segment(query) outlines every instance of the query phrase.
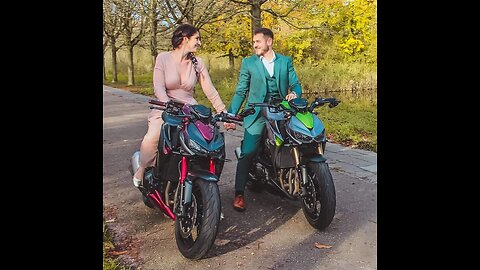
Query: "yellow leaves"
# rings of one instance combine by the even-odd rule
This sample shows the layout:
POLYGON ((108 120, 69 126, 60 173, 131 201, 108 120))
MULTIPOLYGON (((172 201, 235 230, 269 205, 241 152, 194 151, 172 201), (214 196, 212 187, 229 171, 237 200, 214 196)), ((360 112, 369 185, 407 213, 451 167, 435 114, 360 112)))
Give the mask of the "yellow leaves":
POLYGON ((350 55, 353 55, 362 51, 365 47, 364 43, 360 40, 356 39, 353 37, 349 37, 341 43, 338 45, 343 49, 342 51, 350 55))
MULTIPOLYGON (((262 27, 271 28, 275 35, 274 44, 274 51, 291 56, 295 63, 301 63, 313 62, 328 58, 346 59, 368 55, 374 55, 376 51, 376 1, 366 0, 349 1, 346 5, 344 0, 303 0, 297 5, 298 1, 282 0, 270 0, 261 5, 262 27), (289 14, 282 19, 274 16, 267 9, 281 15, 289 14), (310 29, 297 29, 291 25, 308 28, 314 26, 310 29)), ((205 41, 202 50, 209 52, 223 55, 228 53, 230 49, 235 56, 245 57, 252 53, 251 26, 251 17, 244 13, 235 16, 230 20, 204 25, 202 34, 205 41)))

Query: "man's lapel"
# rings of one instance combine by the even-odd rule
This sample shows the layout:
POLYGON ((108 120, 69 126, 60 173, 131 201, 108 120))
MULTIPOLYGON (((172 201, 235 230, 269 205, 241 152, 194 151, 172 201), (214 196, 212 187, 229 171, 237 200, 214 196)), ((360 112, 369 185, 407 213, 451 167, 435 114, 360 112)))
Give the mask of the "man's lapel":
POLYGON ((282 67, 282 58, 277 54, 276 53, 276 58, 274 62, 274 75, 276 79, 277 87, 280 93, 281 90, 280 87, 280 71, 282 67))
POLYGON ((258 70, 260 75, 261 75, 263 79, 264 77, 264 80, 266 80, 265 77, 265 69, 261 60, 259 56, 255 55, 255 57, 254 61, 256 66, 258 70))

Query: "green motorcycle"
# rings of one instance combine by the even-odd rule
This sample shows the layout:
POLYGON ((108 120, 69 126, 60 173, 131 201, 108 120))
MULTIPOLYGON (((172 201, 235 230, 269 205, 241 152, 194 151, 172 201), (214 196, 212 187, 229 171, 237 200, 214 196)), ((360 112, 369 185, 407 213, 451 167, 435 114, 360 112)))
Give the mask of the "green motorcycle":
MULTIPOLYGON (((247 188, 252 191, 269 190, 293 200, 300 199, 305 217, 311 225, 317 229, 322 230, 329 226, 335 213, 336 199, 334 182, 324 155, 327 140, 324 125, 317 115, 314 109, 325 104, 332 108, 338 105, 340 101, 334 98, 317 98, 310 104, 304 98, 297 98, 289 101, 281 99, 273 99, 266 103, 249 103, 248 106, 254 107, 261 107, 261 112, 267 121, 263 139, 264 143, 254 159, 255 165, 249 173, 249 177, 247 181, 247 188)), ((239 146, 235 151, 238 160, 241 150, 239 146)))

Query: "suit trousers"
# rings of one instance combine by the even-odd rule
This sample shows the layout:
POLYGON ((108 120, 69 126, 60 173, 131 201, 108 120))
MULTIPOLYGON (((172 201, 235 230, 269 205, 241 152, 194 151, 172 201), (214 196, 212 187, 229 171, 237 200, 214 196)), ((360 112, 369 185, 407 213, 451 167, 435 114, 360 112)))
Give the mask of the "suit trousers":
POLYGON ((245 129, 243 139, 241 143, 241 154, 238 161, 237 165, 235 183, 235 191, 239 191, 244 192, 248 175, 253 165, 253 160, 258 150, 261 146, 261 141, 263 132, 266 124, 266 120, 260 113, 254 122, 249 127, 245 129))

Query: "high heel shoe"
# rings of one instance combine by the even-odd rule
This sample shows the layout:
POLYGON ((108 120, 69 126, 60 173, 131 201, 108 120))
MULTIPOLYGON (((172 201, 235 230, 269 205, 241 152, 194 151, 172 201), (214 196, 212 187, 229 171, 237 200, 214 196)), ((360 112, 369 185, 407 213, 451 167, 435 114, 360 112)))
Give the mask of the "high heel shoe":
POLYGON ((133 177, 133 182, 134 186, 138 188, 138 187, 142 186, 142 180, 140 179, 135 178, 137 177, 133 177))

